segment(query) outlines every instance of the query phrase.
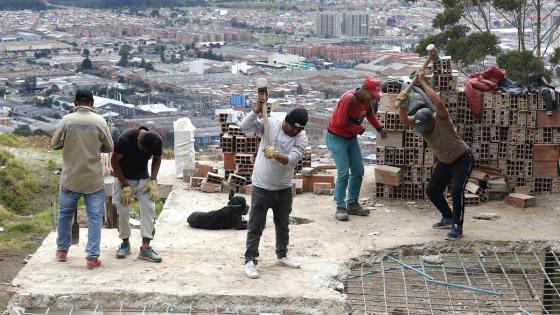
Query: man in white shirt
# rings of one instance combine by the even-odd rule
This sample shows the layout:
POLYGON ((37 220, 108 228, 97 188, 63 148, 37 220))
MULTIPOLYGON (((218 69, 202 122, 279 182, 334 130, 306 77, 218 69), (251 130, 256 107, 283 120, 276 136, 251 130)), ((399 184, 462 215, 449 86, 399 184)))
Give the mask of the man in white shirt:
MULTIPOLYGON (((303 156, 308 140, 303 130, 308 120, 308 114, 304 109, 296 108, 288 113, 285 120, 268 119, 270 144, 266 148, 264 138, 260 143, 252 176, 251 212, 249 218, 245 257, 245 271, 248 277, 254 279, 259 277, 256 267, 259 254, 258 248, 260 239, 265 226, 267 212, 270 207, 273 211, 276 234, 276 253, 278 260, 278 264, 292 268, 300 268, 299 264, 286 254, 289 241, 289 216, 292 210, 292 181, 295 168, 303 156)), ((258 98, 256 107, 241 121, 240 128, 245 132, 251 132, 264 133, 264 126, 262 121, 257 120, 257 115, 261 113, 264 105, 267 100, 266 94, 261 94, 258 98)))

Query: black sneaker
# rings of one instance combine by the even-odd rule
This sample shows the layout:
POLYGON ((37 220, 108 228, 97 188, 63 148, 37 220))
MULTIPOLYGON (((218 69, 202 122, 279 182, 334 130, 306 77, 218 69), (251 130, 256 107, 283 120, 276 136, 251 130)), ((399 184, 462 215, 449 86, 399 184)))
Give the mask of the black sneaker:
POLYGON ((366 216, 370 214, 370 210, 369 209, 365 209, 357 202, 353 202, 355 203, 348 204, 348 206, 347 211, 348 215, 353 215, 366 216))
POLYGON ((460 227, 456 224, 454 224, 451 229, 448 233, 446 239, 449 240, 453 241, 458 239, 462 237, 463 235, 462 227, 460 227))
POLYGON ((439 221, 431 226, 435 229, 444 229, 451 228, 453 224, 453 219, 451 218, 443 218, 439 221))
POLYGON ((347 221, 349 220, 348 213, 347 209, 345 208, 337 207, 335 216, 337 220, 342 221, 347 221))

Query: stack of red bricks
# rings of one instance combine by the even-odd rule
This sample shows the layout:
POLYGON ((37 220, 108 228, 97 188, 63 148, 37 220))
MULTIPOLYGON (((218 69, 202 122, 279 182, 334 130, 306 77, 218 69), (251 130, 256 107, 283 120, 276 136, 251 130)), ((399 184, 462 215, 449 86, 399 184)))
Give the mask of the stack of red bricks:
POLYGON ((218 116, 222 126, 222 131, 220 139, 220 144, 223 153, 224 169, 224 179, 227 185, 226 189, 232 189, 238 192, 244 192, 251 189, 246 187, 250 185, 254 162, 260 143, 260 136, 246 136, 235 123, 227 123, 228 113, 222 113, 218 116))
MULTIPOLYGON (((469 106, 463 89, 457 87, 457 81, 449 58, 445 57, 432 65, 433 74, 429 76, 432 86, 439 94, 447 108, 459 134, 472 149, 476 159, 475 167, 489 175, 486 179, 471 178, 472 183, 480 187, 480 191, 471 185, 466 202, 473 204, 498 197, 504 197, 518 187, 530 194, 545 192, 560 193, 560 181, 558 174, 560 131, 560 111, 551 116, 546 116, 544 99, 539 94, 516 95, 505 93, 484 93, 483 111, 481 117, 475 117, 469 106), (494 191, 488 187, 492 182, 499 191, 494 191)), ((435 160, 432 152, 423 141, 421 136, 413 130, 405 127, 398 121, 398 113, 391 109, 378 114, 388 133, 388 140, 377 139, 377 164, 394 167, 392 169, 382 168, 376 169, 376 196, 381 198, 402 199, 426 199, 425 192, 435 160)), ((387 97, 394 99, 400 88, 389 86, 387 97)))

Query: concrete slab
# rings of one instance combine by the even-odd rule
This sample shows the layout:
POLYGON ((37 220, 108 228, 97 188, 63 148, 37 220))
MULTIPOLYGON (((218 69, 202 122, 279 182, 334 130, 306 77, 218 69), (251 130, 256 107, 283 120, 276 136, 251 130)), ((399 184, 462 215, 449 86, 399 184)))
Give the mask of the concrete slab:
MULTIPOLYGON (((99 303, 105 307, 133 306, 141 309, 145 306, 165 309, 165 305, 174 305, 174 310, 187 309, 191 306, 209 307, 220 306, 239 306, 317 314, 345 314, 345 294, 338 292, 343 286, 336 276, 348 272, 348 266, 360 261, 375 251, 397 247, 439 242, 460 248, 476 242, 539 241, 557 242, 560 238, 560 196, 540 195, 536 207, 529 210, 513 208, 500 201, 468 208, 465 217, 465 238, 455 243, 444 243, 445 231, 432 229, 430 225, 440 217, 428 203, 408 203, 401 201, 379 200, 369 217, 352 217, 349 222, 337 222, 334 217, 335 208, 330 196, 298 195, 294 200, 293 216, 313 220, 311 224, 291 225, 289 253, 301 262, 303 269, 288 269, 275 265, 273 220, 270 212, 260 247, 261 258, 258 267, 262 278, 255 280, 246 278, 243 271, 243 260, 246 232, 233 230, 215 231, 196 230, 189 227, 185 219, 191 212, 220 209, 227 201, 227 194, 209 194, 186 190, 186 185, 177 179, 156 226, 156 235, 152 245, 163 258, 163 263, 157 264, 136 260, 140 239, 137 229, 131 240, 133 247, 132 255, 120 261, 113 257, 119 243, 116 230, 104 230, 102 241, 103 266, 96 270, 86 270, 84 258, 84 243, 70 250, 68 263, 54 262, 55 232, 49 236, 30 261, 13 281, 16 286, 11 303, 29 307, 69 308, 77 307, 94 309, 99 303), (476 220, 471 217, 480 212, 494 212, 498 217, 495 221, 476 220)), ((373 196, 372 169, 368 166, 362 196, 373 196)), ((86 240, 86 230, 82 229, 80 240, 86 240)))

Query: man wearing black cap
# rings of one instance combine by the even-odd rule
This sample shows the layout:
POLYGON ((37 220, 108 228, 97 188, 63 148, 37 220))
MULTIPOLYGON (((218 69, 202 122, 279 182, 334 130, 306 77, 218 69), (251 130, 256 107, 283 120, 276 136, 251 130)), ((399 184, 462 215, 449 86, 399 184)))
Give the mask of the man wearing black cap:
POLYGON ((97 267, 102 263, 99 259, 101 233, 106 193, 105 192, 103 171, 99 154, 113 151, 113 142, 109 128, 103 117, 95 113, 93 107, 94 99, 91 91, 79 89, 75 96, 74 107, 69 114, 63 117, 56 130, 51 141, 51 146, 56 150, 63 149, 63 163, 60 189, 59 212, 57 230, 57 246, 56 257, 58 261, 65 262, 67 258, 67 254, 71 244, 71 229, 72 221, 79 199, 83 196, 85 201, 88 220, 88 240, 86 250, 86 266, 91 269, 97 267))
POLYGON ((129 238, 131 233, 129 223, 130 204, 135 196, 140 205, 140 231, 142 239, 142 244, 138 258, 153 262, 161 262, 162 258, 149 245, 154 236, 155 210, 155 202, 158 198, 158 190, 157 177, 161 163, 162 149, 162 140, 159 134, 144 127, 136 129, 128 129, 120 135, 115 144, 115 150, 111 159, 111 164, 118 180, 113 183, 113 202, 117 208, 119 220, 119 237, 123 240, 116 253, 116 258, 124 258, 130 254, 130 245, 129 238), (148 172, 147 164, 152 157, 151 176, 148 172))
MULTIPOLYGON (((270 146, 265 146, 265 140, 261 140, 254 167, 252 178, 251 210, 249 218, 245 257, 245 271, 247 276, 254 279, 259 277, 256 267, 259 254, 258 250, 260 238, 265 226, 268 209, 272 207, 276 232, 276 246, 277 264, 291 268, 297 268, 301 267, 295 260, 287 256, 287 249, 289 241, 289 216, 292 210, 292 181, 295 168, 303 156, 308 140, 303 130, 308 120, 308 114, 304 109, 296 108, 289 112, 283 121, 273 119, 269 119, 269 134, 270 146)), ((257 119, 267 101, 266 94, 260 94, 256 106, 241 122, 240 127, 244 132, 251 132, 264 133, 264 124, 257 119)))
POLYGON ((437 229, 451 228, 447 235, 447 240, 455 240, 463 236, 464 203, 464 190, 474 164, 474 157, 470 149, 457 133, 448 112, 441 99, 426 82, 424 70, 420 69, 417 74, 420 83, 436 108, 435 114, 428 108, 419 109, 414 116, 408 116, 405 107, 407 95, 402 91, 397 98, 403 101, 399 111, 400 119, 403 124, 412 127, 421 134, 432 149, 438 161, 435 166, 426 192, 429 198, 442 215, 442 219, 432 226, 437 229), (444 195, 444 189, 451 184, 453 207, 453 213, 451 210, 444 195))

